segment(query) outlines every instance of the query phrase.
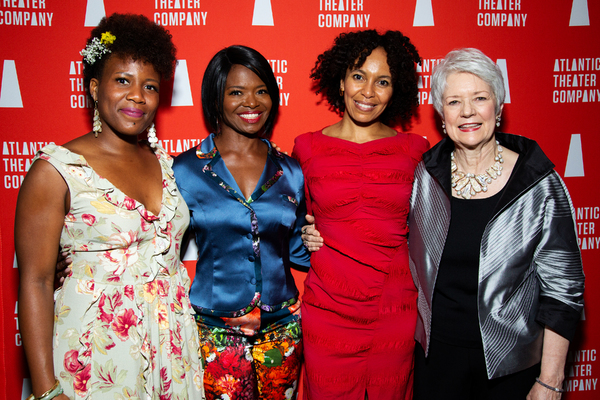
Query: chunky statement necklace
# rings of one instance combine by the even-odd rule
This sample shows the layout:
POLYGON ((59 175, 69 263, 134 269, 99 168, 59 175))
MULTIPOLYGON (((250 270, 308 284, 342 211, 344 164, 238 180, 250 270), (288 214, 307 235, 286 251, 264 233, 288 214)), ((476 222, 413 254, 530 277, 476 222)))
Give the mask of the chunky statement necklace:
POLYGON ((481 192, 487 192, 487 185, 492 183, 492 181, 497 179, 497 177, 501 175, 503 161, 502 154, 503 149, 496 140, 497 152, 494 159, 495 160, 494 164, 487 169, 485 173, 479 174, 466 173, 458 170, 457 166, 454 160, 454 151, 451 152, 451 174, 452 188, 456 191, 457 195, 462 197, 465 199, 469 199, 481 192))

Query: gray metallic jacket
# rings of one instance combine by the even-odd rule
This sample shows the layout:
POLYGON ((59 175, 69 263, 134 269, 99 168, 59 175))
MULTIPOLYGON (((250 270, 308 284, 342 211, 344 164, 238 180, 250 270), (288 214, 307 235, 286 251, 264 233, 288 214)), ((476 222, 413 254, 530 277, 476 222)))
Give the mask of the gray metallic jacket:
MULTIPOLYGON (((492 379, 528 368, 541 360, 544 325, 542 314, 554 313, 550 319, 557 322, 557 328, 547 325, 560 334, 559 324, 570 324, 573 332, 583 305, 584 276, 575 228, 574 210, 565 185, 536 142, 519 136, 497 133, 496 138, 501 145, 518 153, 520 159, 484 231, 480 247, 478 302, 479 323, 488 377, 492 379)), ((432 301, 439 265, 443 252, 451 217, 450 154, 455 145, 447 137, 424 155, 423 160, 416 168, 410 207, 409 228, 410 267, 418 292, 418 308, 419 314, 415 336, 427 354, 430 338, 432 301)))

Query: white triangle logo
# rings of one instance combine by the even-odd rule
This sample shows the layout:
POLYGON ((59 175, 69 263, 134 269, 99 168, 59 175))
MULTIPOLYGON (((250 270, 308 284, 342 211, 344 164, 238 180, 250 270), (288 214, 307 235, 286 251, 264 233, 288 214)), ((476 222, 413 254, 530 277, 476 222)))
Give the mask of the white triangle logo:
POLYGON ((497 59, 497 64, 501 71, 504 80, 505 92, 505 103, 507 104, 511 103, 510 90, 507 68, 507 66, 506 59, 497 59))
POLYGON ((105 11, 104 2, 103 0, 87 0, 87 5, 86 9, 85 22, 84 27, 96 27, 99 23, 102 18, 106 15, 105 11))
POLYGON ((590 26, 589 17, 589 12, 588 7, 587 0, 573 0, 569 26, 590 26))
POLYGON ((434 26, 434 19, 432 5, 432 0, 417 0, 415 10, 414 18, 413 22, 413 26, 434 26))
POLYGON ((274 26, 273 14, 270 0, 255 0, 252 24, 254 26, 274 26))
POLYGON ((22 100, 17 75, 15 60, 4 60, 2 79, 0 90, 0 107, 7 108, 23 108, 22 100))
POLYGON ((187 65, 187 60, 178 60, 174 76, 173 91, 171 102, 171 106, 194 106, 193 102, 190 83, 187 65))
POLYGON ((584 168, 582 154, 581 134, 572 134, 571 139, 565 171, 564 177, 584 177, 584 168))

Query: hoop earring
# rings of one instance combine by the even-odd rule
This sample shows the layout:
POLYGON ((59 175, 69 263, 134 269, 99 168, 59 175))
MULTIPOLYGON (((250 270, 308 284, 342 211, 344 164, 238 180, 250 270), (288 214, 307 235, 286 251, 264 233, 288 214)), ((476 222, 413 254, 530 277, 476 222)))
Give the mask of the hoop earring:
POLYGON ((98 134, 102 132, 102 123, 99 116, 98 106, 98 102, 96 100, 95 103, 94 107, 93 126, 93 130, 95 138, 97 138, 98 134))
POLYGON ((156 130, 155 125, 153 122, 149 128, 148 127, 147 134, 147 139, 150 144, 150 147, 154 149, 157 147, 158 140, 156 134, 156 130))

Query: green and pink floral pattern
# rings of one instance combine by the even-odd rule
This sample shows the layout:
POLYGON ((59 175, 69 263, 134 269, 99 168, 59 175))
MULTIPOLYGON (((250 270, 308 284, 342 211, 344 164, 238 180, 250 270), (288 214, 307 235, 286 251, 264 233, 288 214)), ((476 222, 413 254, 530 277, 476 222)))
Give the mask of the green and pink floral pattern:
POLYGON ((172 160, 162 149, 155 149, 163 174, 163 195, 161 212, 156 217, 140 203, 129 197, 93 171, 84 158, 60 146, 50 145, 41 150, 36 157, 52 164, 63 176, 70 190, 71 209, 65 217, 60 246, 73 255, 72 272, 55 294, 54 359, 55 373, 70 399, 203 399, 203 373, 198 354, 198 334, 189 300, 189 277, 178 256, 183 235, 189 223, 189 212, 177 189, 171 168, 172 160))

